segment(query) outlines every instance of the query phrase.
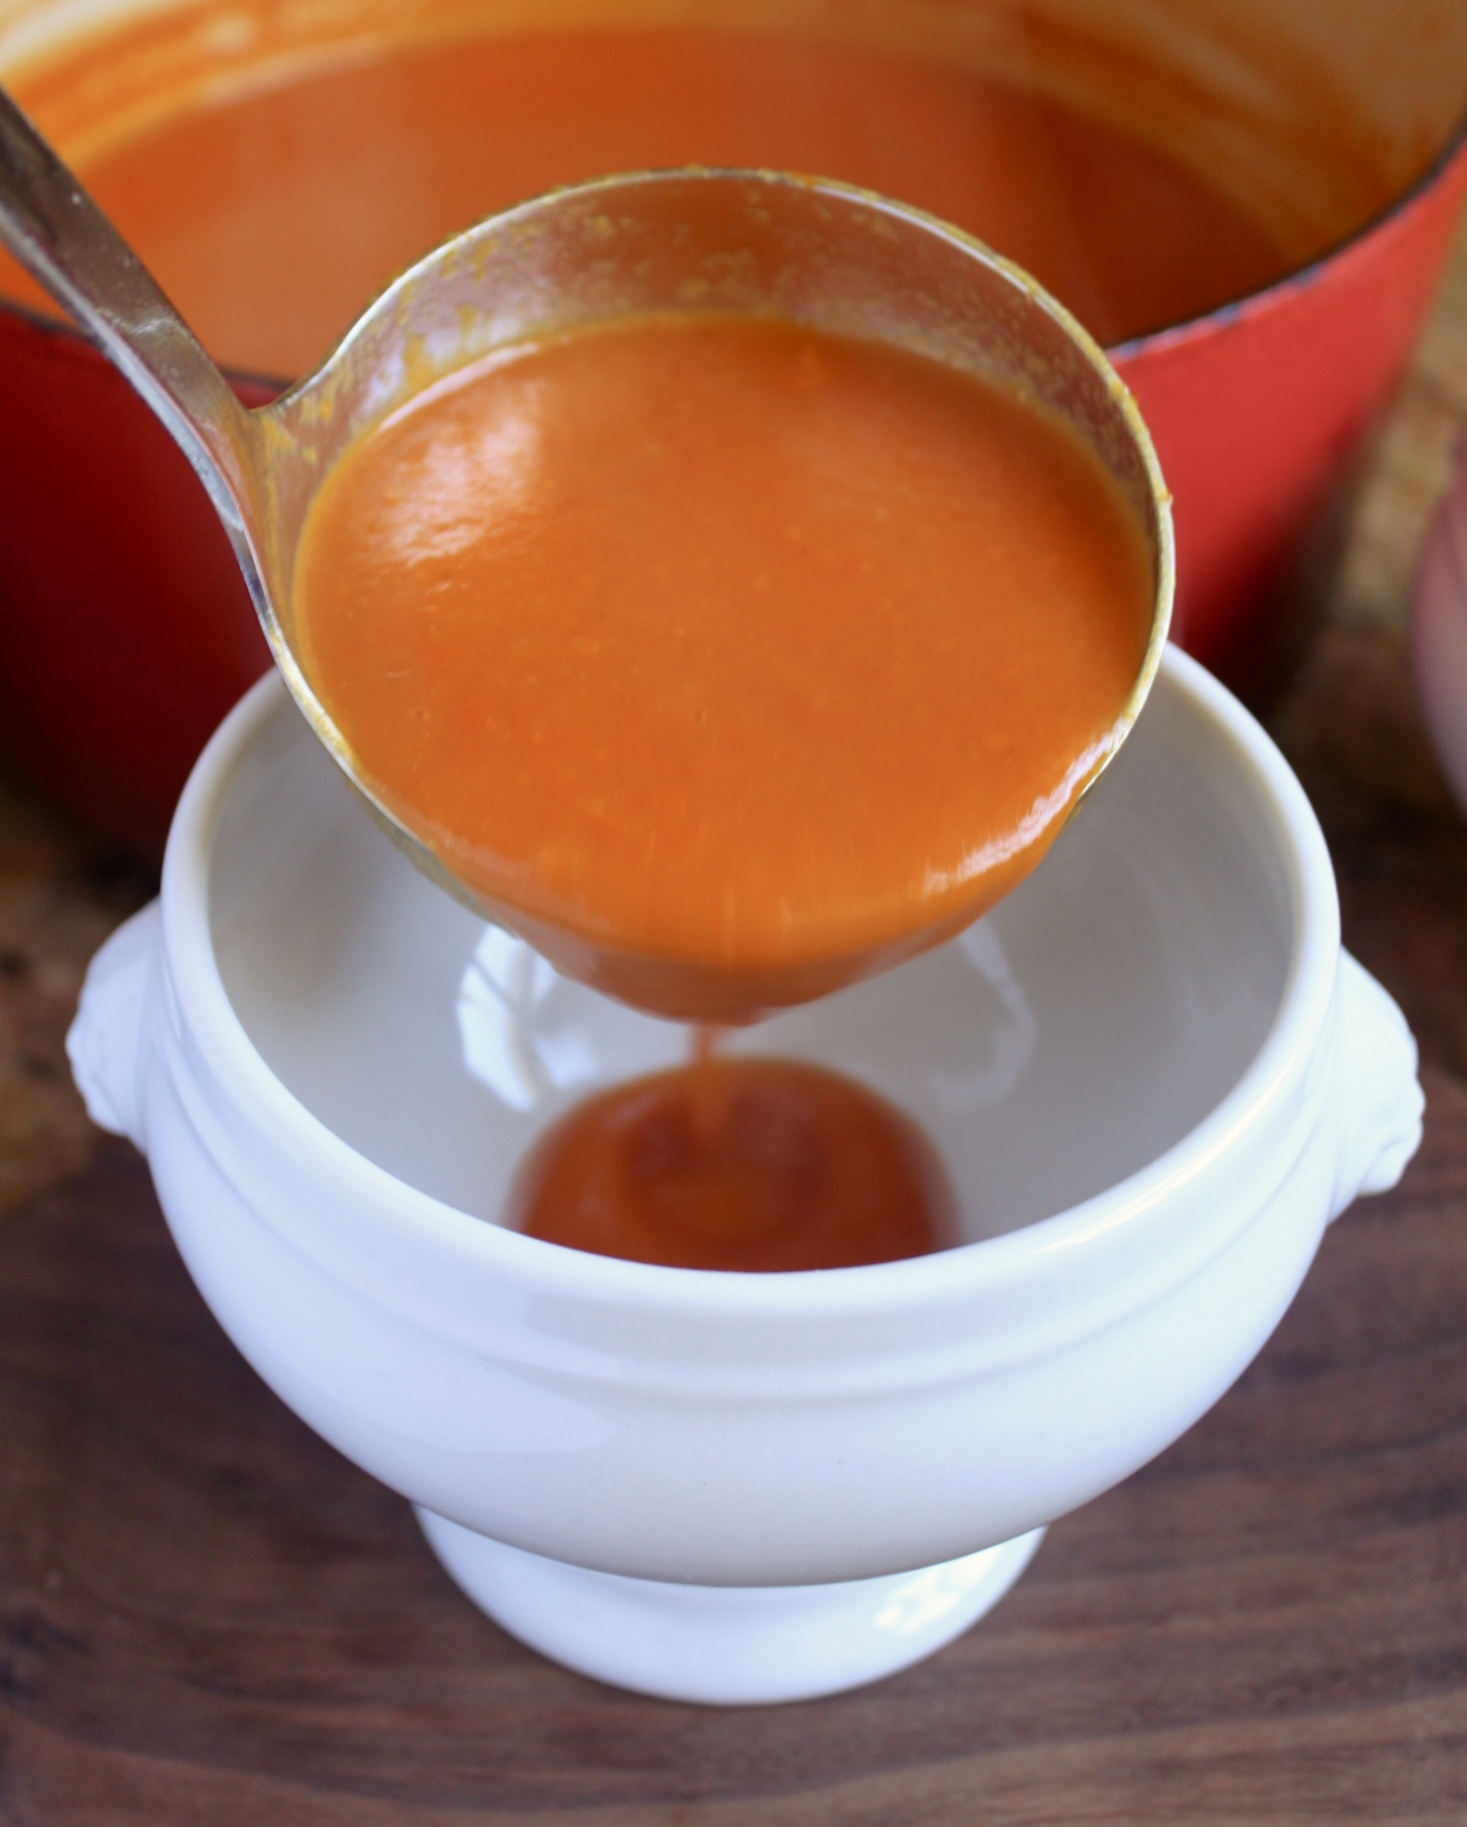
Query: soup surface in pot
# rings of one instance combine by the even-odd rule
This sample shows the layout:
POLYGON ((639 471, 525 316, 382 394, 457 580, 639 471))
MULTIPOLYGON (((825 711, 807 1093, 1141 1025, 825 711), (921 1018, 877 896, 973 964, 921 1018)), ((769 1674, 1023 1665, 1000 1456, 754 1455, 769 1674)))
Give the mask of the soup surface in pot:
MULTIPOLYGON (((427 248, 483 216, 553 186, 607 173, 690 164, 787 169, 843 179, 925 208, 976 234, 1032 272, 1107 343, 1181 320, 1264 285, 1292 263, 1270 234, 1192 165, 1037 90, 887 49, 769 32, 678 26, 528 31, 416 45, 409 40, 331 60, 274 61, 252 73, 247 58, 210 81, 208 47, 232 45, 248 13, 221 6, 216 33, 198 29, 196 81, 185 83, 173 69, 167 105, 114 96, 108 82, 62 66, 19 88, 219 361, 262 374, 296 377, 321 360, 380 287, 427 248)), ((128 57, 127 35, 90 54, 117 67, 128 57)), ((17 274, 8 289, 37 302, 17 274)))

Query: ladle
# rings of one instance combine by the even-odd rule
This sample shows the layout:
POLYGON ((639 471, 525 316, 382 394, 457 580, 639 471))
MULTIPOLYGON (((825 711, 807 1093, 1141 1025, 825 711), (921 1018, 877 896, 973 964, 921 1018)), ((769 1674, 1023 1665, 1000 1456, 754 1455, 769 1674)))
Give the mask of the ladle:
MULTIPOLYGON (((1168 502, 1147 434, 1125 390, 1085 331, 1025 275, 972 239, 916 210, 836 183, 771 173, 683 171, 606 178, 553 193, 488 219, 443 244, 382 292, 316 373, 264 409, 247 410, 122 237, 14 102, 0 90, 0 240, 99 343, 185 451, 224 523, 282 675, 311 725, 388 833, 429 876, 484 915, 517 931, 561 969, 642 1007, 671 1016, 721 1020, 810 998, 894 963, 948 935, 952 918, 875 951, 736 976, 707 961, 676 962, 620 953, 485 898, 456 878, 429 846, 397 817, 380 785, 362 777, 348 744, 319 701, 296 656, 291 588, 295 554, 312 497, 332 463, 357 435, 441 375, 507 345, 633 314, 670 309, 772 313, 819 329, 896 343, 976 372, 1062 414, 1119 482, 1148 539, 1155 609, 1140 674, 1097 775, 1137 716, 1157 669, 1172 602, 1173 560, 1168 502)), ((968 906, 960 925, 984 910, 968 906)))

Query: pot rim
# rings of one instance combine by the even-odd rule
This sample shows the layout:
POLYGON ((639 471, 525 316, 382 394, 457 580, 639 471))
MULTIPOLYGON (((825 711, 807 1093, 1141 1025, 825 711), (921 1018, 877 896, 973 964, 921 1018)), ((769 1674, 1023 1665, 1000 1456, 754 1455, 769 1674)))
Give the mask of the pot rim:
MULTIPOLYGON (((442 1202, 369 1160, 316 1117, 270 1070, 235 1011, 218 969, 210 934, 210 873, 218 820, 240 763, 269 720, 291 700, 274 670, 252 688, 224 721, 197 763, 178 807, 165 858, 162 891, 163 959, 176 1001, 176 1027, 250 1129, 272 1138, 272 1150, 310 1160, 406 1239, 479 1271, 492 1268, 541 1293, 687 1317, 710 1313, 753 1320, 840 1316, 979 1296, 1032 1275, 1046 1262, 1069 1269, 1129 1236, 1215 1163, 1266 1136, 1292 1086, 1302 1082, 1327 1030, 1339 956, 1339 910, 1326 843, 1302 788, 1270 738, 1231 694, 1182 651, 1169 647, 1161 668, 1168 682, 1232 747, 1234 768, 1277 847, 1290 916, 1289 955, 1274 1017, 1259 1048, 1228 1092, 1190 1132, 1141 1169, 1083 1203, 1016 1230, 922 1257, 881 1264, 767 1275, 674 1268, 596 1256, 528 1237, 442 1202)), ((1232 1232, 1244 1228, 1255 1214, 1241 1200, 1219 1215, 1232 1232)))
MULTIPOLYGON (((1101 347, 1110 362, 1129 365, 1145 358, 1151 352, 1222 330, 1240 318, 1277 303, 1318 280, 1324 272, 1416 208, 1446 180, 1459 160, 1467 162, 1467 113, 1465 109, 1433 158, 1418 176, 1373 215, 1301 263, 1281 273, 1266 285, 1222 300, 1205 311, 1101 347)), ((0 318, 10 316, 41 332, 62 337, 91 351, 104 366, 111 366, 85 333, 59 312, 55 315, 0 294, 0 318)), ((247 367, 220 364, 227 378, 237 389, 266 401, 286 394, 306 377, 283 378, 247 367)), ((401 275, 394 275, 380 290, 385 294, 401 275)), ((612 173, 594 181, 636 174, 612 173)))

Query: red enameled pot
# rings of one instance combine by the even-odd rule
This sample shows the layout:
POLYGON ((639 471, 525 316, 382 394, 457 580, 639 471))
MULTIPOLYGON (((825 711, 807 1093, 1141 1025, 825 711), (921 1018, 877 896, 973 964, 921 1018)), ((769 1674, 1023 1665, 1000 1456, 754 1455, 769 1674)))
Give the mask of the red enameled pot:
POLYGON ((1459 133, 1432 172, 1390 211, 1316 263, 1233 306, 1109 351, 1148 421, 1174 502, 1179 578, 1174 637, 1249 699, 1263 698, 1286 670, 1307 627, 1310 584, 1327 566, 1365 437, 1387 406, 1402 377, 1450 248, 1467 190, 1467 144, 1459 133))
MULTIPOLYGON (((1243 300, 1113 350, 1150 426, 1175 500, 1180 578, 1174 632, 1197 656, 1246 690, 1262 691, 1296 633, 1299 567, 1327 538, 1363 440, 1399 381, 1451 242, 1467 183, 1467 12, 1457 0, 1314 0, 1172 0, 1178 42, 1158 55, 1216 55, 1235 103, 1247 92, 1246 46, 1287 23, 1293 58, 1323 60, 1341 94, 1357 93, 1369 134, 1401 176, 1392 201, 1302 269, 1243 300)), ((105 360, 68 328, 0 303, 0 743, 11 762, 53 800, 128 844, 157 851, 187 769, 222 715, 269 660, 223 534, 180 453, 105 360)), ((1025 30, 1047 10, 1080 18, 1092 50, 1107 33, 1155 30, 1156 9, 1139 0, 1030 0, 1025 30)), ((12 66, 6 31, 30 44, 61 0, 0 0, 0 72, 12 66)), ((987 17, 1003 0, 889 0, 916 20, 987 17)), ((279 383, 240 379, 239 392, 255 404, 279 383)))

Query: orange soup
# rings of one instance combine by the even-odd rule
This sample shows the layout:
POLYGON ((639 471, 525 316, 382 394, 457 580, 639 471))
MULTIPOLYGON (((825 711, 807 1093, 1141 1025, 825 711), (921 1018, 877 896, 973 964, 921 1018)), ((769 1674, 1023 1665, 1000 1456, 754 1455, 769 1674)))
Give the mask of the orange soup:
POLYGON ((688 1019, 739 1020, 880 968, 970 922, 1036 864, 1115 737, 1148 641, 1153 596, 1145 541, 1114 483, 1067 427, 976 378, 918 355, 765 318, 649 316, 503 351, 423 392, 348 450, 321 486, 302 539, 295 580, 296 648, 308 676, 379 796, 492 909, 570 973, 639 1005, 688 1019))
POLYGON ((541 1139, 519 1174, 507 1219, 519 1229, 547 1241, 605 1255, 676 1267, 764 1273, 865 1265, 928 1253, 957 1241, 954 1194, 933 1146, 909 1119, 864 1087, 825 1069, 789 1060, 703 1057, 690 1067, 635 1080, 580 1103, 541 1139))
POLYGON ((486 214, 554 186, 612 172, 690 164, 777 168, 842 178, 927 209, 983 237, 1032 272, 1106 342, 1182 320, 1271 281, 1292 262, 1270 234, 1191 165, 1088 113, 994 77, 886 49, 776 32, 638 25, 354 45, 336 55, 293 46, 288 7, 232 6, 160 13, 78 59, 30 74, 19 94, 61 146, 218 360, 260 373, 294 378, 323 357, 383 284, 425 250, 486 214))

